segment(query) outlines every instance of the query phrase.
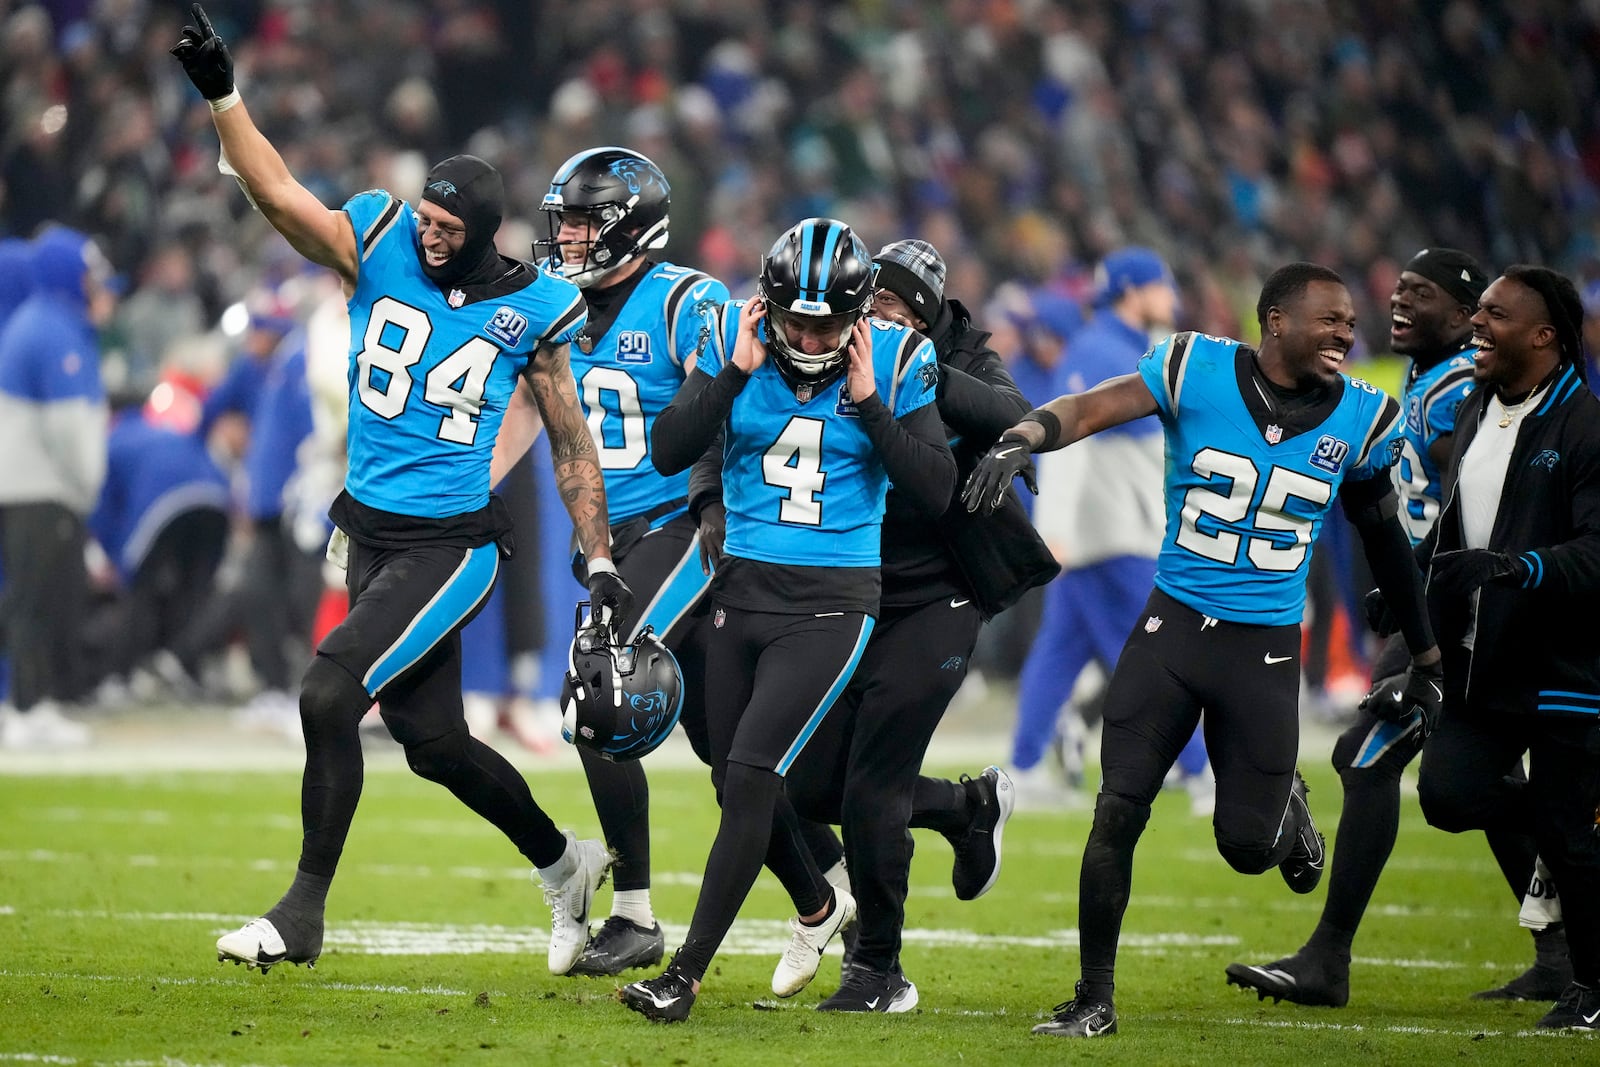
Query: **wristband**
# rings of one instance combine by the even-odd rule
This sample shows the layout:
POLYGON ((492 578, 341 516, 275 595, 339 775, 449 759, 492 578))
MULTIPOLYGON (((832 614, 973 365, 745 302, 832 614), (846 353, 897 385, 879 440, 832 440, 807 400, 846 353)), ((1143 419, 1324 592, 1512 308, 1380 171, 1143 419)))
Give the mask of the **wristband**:
POLYGON ((207 102, 214 113, 223 113, 241 102, 241 95, 236 87, 226 95, 215 99, 208 99, 207 102))
POLYGON ((587 574, 591 578, 597 573, 602 573, 618 574, 617 569, 610 558, 594 558, 587 561, 587 574))
POLYGON ((1061 426, 1059 418, 1053 413, 1041 408, 1036 408, 1025 415, 1020 421, 1031 421, 1041 426, 1045 433, 1045 439, 1032 451, 1036 452, 1051 451, 1058 447, 1061 434, 1061 426))

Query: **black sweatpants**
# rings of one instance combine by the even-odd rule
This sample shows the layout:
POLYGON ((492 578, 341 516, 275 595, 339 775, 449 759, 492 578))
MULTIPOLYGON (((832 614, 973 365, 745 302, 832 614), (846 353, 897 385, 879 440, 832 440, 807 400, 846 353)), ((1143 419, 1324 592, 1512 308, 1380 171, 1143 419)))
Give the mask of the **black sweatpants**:
MULTIPOLYGON (((1538 853, 1552 873, 1561 896, 1562 911, 1575 979, 1588 984, 1600 983, 1600 756, 1585 745, 1597 727, 1591 719, 1561 718, 1505 710, 1496 716, 1470 715, 1447 703, 1440 726, 1424 745, 1419 773, 1419 799, 1428 824, 1453 833, 1477 829, 1513 834, 1531 833, 1538 853), (1526 780, 1519 780, 1522 754, 1529 756, 1526 780)), ((1527 881, 1512 888, 1520 897, 1527 881)))
POLYGON ((932 736, 965 676, 983 618, 968 598, 944 599, 920 606, 882 609, 870 642, 843 698, 822 724, 786 779, 786 787, 800 816, 842 822, 846 862, 859 910, 856 961, 877 971, 890 971, 898 965, 913 844, 909 831, 921 765, 932 736))
POLYGON ((0 509, 0 542, 4 556, 4 590, 0 600, 0 622, 11 667, 11 703, 22 712, 43 700, 76 701, 86 693, 89 682, 81 637, 89 606, 88 581, 84 558, 87 535, 83 518, 58 503, 11 504, 0 509))

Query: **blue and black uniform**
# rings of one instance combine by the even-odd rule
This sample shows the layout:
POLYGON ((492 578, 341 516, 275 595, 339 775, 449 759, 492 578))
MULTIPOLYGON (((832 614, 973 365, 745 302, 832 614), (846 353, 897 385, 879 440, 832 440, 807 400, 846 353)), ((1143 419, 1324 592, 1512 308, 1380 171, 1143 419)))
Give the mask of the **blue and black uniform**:
MULTIPOLYGON (((612 559, 636 598, 632 614, 620 621, 619 632, 629 640, 650 625, 675 654, 686 682, 681 722, 696 752, 709 764, 702 685, 708 617, 703 607, 709 580, 700 563, 697 525, 688 513, 688 470, 663 475, 650 460, 650 439, 658 414, 672 401, 711 336, 706 314, 728 300, 727 286, 699 271, 667 263, 652 263, 618 285, 584 290, 590 318, 571 349, 573 373, 605 481, 611 529, 612 559)), ((640 761, 613 762, 580 745, 579 750, 608 846, 617 856, 613 883, 619 892, 650 887, 649 787, 640 761)), ((586 563, 578 557, 574 566, 581 579, 586 563)))
POLYGON ((829 892, 793 825, 772 821, 785 776, 844 689, 866 645, 879 609, 881 524, 890 481, 932 517, 943 512, 953 489, 955 468, 934 403, 938 373, 933 348, 921 335, 891 323, 872 321, 870 333, 877 392, 858 403, 849 394, 846 375, 792 386, 771 358, 748 376, 730 362, 745 304, 727 303, 709 317, 713 335, 689 381, 655 425, 653 459, 664 472, 686 469, 722 434, 720 458, 727 522, 723 561, 712 584, 712 630, 707 655, 706 713, 723 818, 688 938, 673 965, 693 979, 703 976, 765 858, 803 914, 825 907, 829 892))
POLYGON ((505 510, 490 493, 489 468, 494 441, 513 389, 541 346, 570 344, 586 321, 583 299, 573 284, 519 262, 500 259, 494 277, 476 284, 439 285, 424 273, 412 207, 381 190, 354 196, 345 206, 360 254, 357 284, 348 302, 351 326, 347 482, 329 515, 350 540, 347 579, 350 613, 323 641, 302 688, 301 707, 307 742, 307 829, 301 869, 331 876, 359 793, 334 783, 360 757, 356 721, 374 699, 416 773, 441 783, 504 832, 537 865, 548 865, 565 850, 565 840, 534 802, 516 769, 466 733, 460 693, 460 628, 482 607, 495 580, 510 525, 505 510), (312 813, 312 797, 320 786, 339 796, 312 813))
POLYGON ((1388 472, 1400 449, 1401 415, 1398 403, 1364 381, 1341 375, 1330 384, 1295 393, 1276 386, 1259 370, 1253 349, 1236 341, 1183 332, 1156 345, 1139 363, 1138 372, 1154 396, 1165 435, 1167 527, 1151 596, 1127 640, 1107 690, 1102 748, 1103 783, 1083 867, 1083 978, 1110 987, 1133 850, 1164 777, 1205 711, 1205 739, 1218 780, 1214 828, 1220 854, 1241 873, 1259 873, 1285 861, 1298 836, 1288 806, 1297 755, 1300 627, 1311 547, 1336 494, 1350 501, 1389 491, 1388 472))

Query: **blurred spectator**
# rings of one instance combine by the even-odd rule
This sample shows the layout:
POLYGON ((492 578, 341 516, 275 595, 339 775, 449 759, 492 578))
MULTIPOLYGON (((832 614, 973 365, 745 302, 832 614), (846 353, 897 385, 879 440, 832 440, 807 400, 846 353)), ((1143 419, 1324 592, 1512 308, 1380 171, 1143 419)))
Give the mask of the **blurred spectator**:
POLYGON ((88 525, 114 568, 119 588, 88 622, 85 640, 96 666, 95 682, 126 683, 135 668, 166 648, 191 621, 208 595, 228 539, 229 499, 226 479, 195 436, 161 427, 148 421, 140 405, 128 405, 118 412, 109 434, 107 479, 88 525))
POLYGON ((203 333, 206 327, 203 305, 196 291, 193 264, 185 245, 170 241, 155 249, 141 267, 135 291, 120 304, 114 326, 122 341, 125 366, 124 387, 130 392, 146 392, 155 385, 158 367, 176 343, 203 333))
POLYGON ((0 747, 17 748, 78 746, 89 742, 89 728, 62 715, 62 706, 83 697, 88 679, 80 642, 88 600, 85 520, 98 498, 106 469, 107 404, 100 374, 96 327, 107 321, 115 306, 108 265, 93 243, 77 231, 53 227, 33 242, 31 261, 32 290, 0 330, 0 498, 0 528, 6 580, 0 615, 12 672, 11 706, 0 717, 0 747))

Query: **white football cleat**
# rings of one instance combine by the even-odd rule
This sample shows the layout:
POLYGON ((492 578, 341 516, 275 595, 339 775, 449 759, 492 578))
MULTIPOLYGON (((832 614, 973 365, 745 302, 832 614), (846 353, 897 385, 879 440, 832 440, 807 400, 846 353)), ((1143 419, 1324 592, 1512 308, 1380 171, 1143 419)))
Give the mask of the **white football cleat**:
POLYGON ((796 995, 804 989, 816 975, 823 952, 831 939, 855 918, 857 907, 855 899, 843 889, 835 888, 835 907, 827 918, 817 926, 808 926, 795 916, 788 921, 794 935, 773 973, 772 990, 777 996, 785 998, 796 995))
POLYGON ((543 898, 552 909, 552 925, 547 967, 553 975, 564 975, 570 972, 582 955, 589 936, 589 912, 595 892, 605 881, 614 859, 604 842, 596 839, 577 840, 570 830, 565 835, 577 852, 577 868, 565 881, 555 885, 542 884, 543 898))
POLYGON ((274 924, 265 917, 254 919, 238 930, 222 936, 216 943, 219 963, 229 960, 265 974, 272 966, 285 961, 314 968, 318 956, 296 959, 290 958, 285 942, 274 924))

